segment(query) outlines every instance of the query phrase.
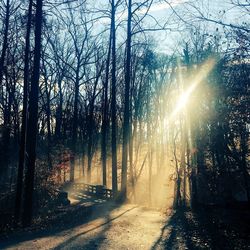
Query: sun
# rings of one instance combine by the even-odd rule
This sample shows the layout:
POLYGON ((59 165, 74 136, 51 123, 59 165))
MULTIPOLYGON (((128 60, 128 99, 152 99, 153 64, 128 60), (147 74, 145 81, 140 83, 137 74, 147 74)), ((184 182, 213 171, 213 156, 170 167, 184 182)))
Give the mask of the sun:
POLYGON ((191 96, 197 85, 197 83, 193 83, 187 90, 183 91, 179 97, 177 102, 176 103, 175 109, 174 110, 172 114, 172 116, 175 116, 176 115, 187 106, 191 97, 191 96))
POLYGON ((183 85, 190 86, 180 92, 182 93, 177 97, 177 101, 174 109, 170 116, 170 119, 172 119, 182 110, 186 108, 192 97, 193 92, 194 92, 198 85, 200 85, 205 77, 207 76, 214 66, 215 65, 215 61, 211 59, 209 59, 202 65, 199 72, 193 77, 192 82, 193 83, 185 84, 183 85))
POLYGON ((191 92, 192 91, 189 91, 182 93, 178 99, 176 106, 176 110, 175 111, 176 113, 185 107, 188 103, 190 98, 191 92))

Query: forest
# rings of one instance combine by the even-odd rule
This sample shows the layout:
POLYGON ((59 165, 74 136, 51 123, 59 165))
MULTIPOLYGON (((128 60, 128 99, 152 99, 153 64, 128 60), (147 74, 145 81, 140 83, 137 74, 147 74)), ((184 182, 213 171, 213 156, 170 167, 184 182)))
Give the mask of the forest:
POLYGON ((1 0, 0 6, 0 249, 249 249, 250 243, 250 118, 250 0, 53 0, 1 0))

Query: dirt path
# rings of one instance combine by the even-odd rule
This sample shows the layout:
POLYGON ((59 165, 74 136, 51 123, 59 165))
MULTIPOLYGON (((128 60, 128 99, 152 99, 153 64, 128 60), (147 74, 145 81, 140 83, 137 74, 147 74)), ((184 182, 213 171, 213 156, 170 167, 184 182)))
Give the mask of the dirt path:
POLYGON ((87 210, 79 206, 58 219, 46 224, 51 226, 40 230, 33 230, 12 234, 8 240, 2 240, 0 243, 0 249, 19 249, 23 250, 52 249, 72 249, 91 250, 95 249, 106 250, 123 250, 127 249, 134 250, 146 249, 155 250, 182 250, 186 249, 195 250, 225 249, 246 250, 250 249, 250 237, 249 233, 250 229, 249 223, 250 215, 248 211, 231 209, 217 208, 201 208, 197 211, 186 210, 180 209, 168 215, 161 212, 130 204, 119 206, 110 202, 91 206, 91 210, 87 210))
POLYGON ((109 204, 108 209, 106 204, 105 206, 101 205, 97 206, 95 210, 91 215, 92 219, 88 222, 72 228, 68 230, 63 230, 59 232, 53 232, 53 230, 45 236, 39 235, 27 240, 25 237, 19 236, 18 240, 13 239, 12 242, 6 242, 5 246, 0 244, 0 249, 33 249, 89 249, 87 250, 96 249, 108 250, 113 249, 137 249, 151 249, 161 234, 161 229, 166 221, 166 216, 161 212, 144 208, 129 204, 119 207, 109 204))

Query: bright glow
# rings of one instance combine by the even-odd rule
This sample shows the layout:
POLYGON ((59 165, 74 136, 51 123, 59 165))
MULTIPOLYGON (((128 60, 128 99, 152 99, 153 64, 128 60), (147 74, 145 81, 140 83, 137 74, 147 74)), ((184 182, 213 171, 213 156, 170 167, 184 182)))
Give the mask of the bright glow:
POLYGON ((176 107, 176 108, 173 113, 174 116, 176 114, 186 106, 189 100, 190 96, 196 87, 195 83, 194 85, 193 83, 186 92, 182 93, 178 100, 176 107))
POLYGON ((170 116, 170 119, 172 119, 184 108, 185 108, 188 103, 190 99, 192 94, 197 87, 202 81, 203 79, 207 77, 207 76, 214 66, 215 65, 215 61, 211 59, 209 60, 201 66, 200 70, 196 76, 194 77, 192 85, 184 92, 182 93, 178 99, 176 106, 174 110, 170 116))

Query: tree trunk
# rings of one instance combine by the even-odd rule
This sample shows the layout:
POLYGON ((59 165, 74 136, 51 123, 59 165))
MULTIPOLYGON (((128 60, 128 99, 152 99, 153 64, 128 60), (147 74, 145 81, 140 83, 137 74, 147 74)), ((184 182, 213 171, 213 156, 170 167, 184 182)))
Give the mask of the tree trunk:
POLYGON ((110 32, 109 45, 107 58, 106 65, 105 79, 104 83, 103 106, 103 111, 102 130, 102 155, 102 174, 103 180, 102 182, 105 187, 107 184, 107 146, 106 148, 107 140, 107 135, 108 111, 108 90, 109 72, 110 62, 111 42, 111 30, 110 32))
POLYGON ((35 169, 36 151, 36 139, 38 128, 38 99, 39 85, 40 69, 41 47, 42 20, 43 20, 42 10, 43 0, 36 0, 36 5, 35 28, 35 38, 34 59, 34 63, 29 101, 29 114, 27 126, 27 171, 25 177, 24 207, 23 220, 23 225, 26 226, 30 225, 32 220, 32 204, 33 200, 34 180, 35 169))
POLYGON ((116 37, 115 16, 115 10, 116 6, 115 5, 114 0, 112 0, 111 21, 112 44, 112 90, 111 101, 111 110, 112 130, 112 188, 115 195, 116 195, 118 187, 117 186, 117 151, 116 132, 117 128, 116 105, 116 37))
POLYGON ((51 107, 50 100, 50 95, 48 95, 47 100, 46 116, 47 124, 47 149, 48 169, 51 170, 52 170, 52 166, 51 151, 51 110, 50 105, 51 107))
POLYGON ((248 138, 246 126, 244 123, 244 127, 241 133, 241 161, 240 166, 242 170, 243 174, 245 188, 246 190, 247 201, 250 205, 250 198, 249 181, 249 175, 247 167, 247 161, 248 143, 248 138))
POLYGON ((77 138, 78 120, 78 108, 79 90, 79 66, 78 64, 76 72, 75 89, 74 104, 73 123, 72 139, 71 144, 71 155, 72 153, 70 164, 70 180, 71 182, 74 181, 75 163, 76 146, 77 142, 77 138))
POLYGON ((91 169, 93 153, 93 121, 94 103, 92 104, 91 102, 90 107, 90 109, 88 117, 88 148, 87 152, 88 156, 87 173, 87 181, 90 185, 91 181, 91 169))
MULTIPOLYGON (((185 160, 186 144, 186 138, 185 140, 186 134, 186 130, 185 121, 181 121, 180 126, 181 132, 181 158, 180 167, 183 178, 183 191, 182 202, 182 206, 186 207, 186 164, 185 160)), ((181 120, 181 118, 179 119, 181 120)))
MULTIPOLYGON (((0 59, 0 102, 3 102, 4 100, 3 78, 4 72, 4 68, 6 53, 8 45, 9 22, 10 16, 10 0, 7 0, 6 5, 6 13, 4 23, 5 29, 4 27, 3 40, 2 49, 0 59)), ((9 123, 4 116, 4 123, 3 140, 2 138, 3 144, 2 157, 0 157, 0 168, 1 179, 5 179, 6 175, 5 175, 7 171, 8 167, 9 155, 8 157, 9 151, 9 136, 10 132, 9 123)))
POLYGON ((61 139, 62 122, 62 114, 63 102, 62 85, 62 81, 61 77, 58 81, 59 97, 59 102, 56 113, 56 120, 55 135, 57 140, 61 139))
POLYGON ((14 216, 15 222, 18 222, 21 210, 22 191, 23 187, 23 176, 24 164, 26 145, 27 113, 28 92, 29 86, 29 67, 30 45, 30 34, 31 28, 32 8, 33 0, 30 0, 29 5, 28 14, 28 18, 26 36, 25 53, 24 64, 24 77, 23 96, 23 100, 22 121, 21 134, 19 150, 19 160, 18 171, 16 189, 15 210, 14 216))
POLYGON ((124 111, 123 138, 122 159, 122 170, 121 191, 121 200, 125 200, 127 196, 127 175, 128 153, 129 136, 130 120, 130 110, 129 112, 130 104, 130 94, 131 62, 131 30, 132 8, 132 0, 128 0, 128 11, 127 32, 127 40, 126 53, 125 84, 125 100, 124 111))
POLYGON ((4 66, 6 54, 6 52, 8 45, 8 38, 9 28, 10 10, 10 0, 7 0, 6 5, 6 11, 5 20, 4 22, 5 26, 3 38, 3 42, 1 55, 0 60, 0 85, 2 88, 2 83, 4 70, 4 66))
MULTIPOLYGON (((133 195, 135 200, 136 200, 135 188, 134 171, 134 163, 133 165, 134 161, 133 157, 134 149, 134 139, 133 135, 132 126, 130 126, 130 132, 129 149, 129 167, 130 179, 132 190, 133 195)), ((135 126, 134 129, 136 129, 135 126)))

